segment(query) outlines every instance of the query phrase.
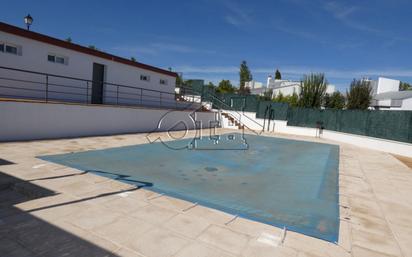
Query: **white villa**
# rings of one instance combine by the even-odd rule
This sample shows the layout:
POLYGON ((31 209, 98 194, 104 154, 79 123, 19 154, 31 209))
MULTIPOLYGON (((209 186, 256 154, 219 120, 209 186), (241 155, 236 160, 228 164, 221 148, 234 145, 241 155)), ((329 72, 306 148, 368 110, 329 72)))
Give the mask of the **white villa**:
POLYGON ((253 81, 245 82, 245 87, 247 87, 252 90, 253 89, 258 89, 263 87, 263 83, 261 82, 259 82, 252 80, 253 81))
MULTIPOLYGON (((284 80, 280 80, 272 78, 272 76, 269 76, 265 87, 250 87, 252 95, 253 94, 258 95, 262 95, 269 90, 272 90, 272 97, 276 97, 275 96, 280 94, 280 93, 284 96, 289 96, 295 94, 293 93, 299 94, 300 92, 300 86, 301 82, 299 81, 284 80)), ((327 88, 326 93, 330 94, 336 91, 335 86, 333 85, 328 85, 327 88)), ((256 82, 253 83, 256 84, 256 82)))
POLYGON ((369 80, 372 86, 372 99, 371 108, 379 110, 412 110, 412 91, 399 91, 400 82, 401 81, 397 80, 380 77, 377 81, 369 80))

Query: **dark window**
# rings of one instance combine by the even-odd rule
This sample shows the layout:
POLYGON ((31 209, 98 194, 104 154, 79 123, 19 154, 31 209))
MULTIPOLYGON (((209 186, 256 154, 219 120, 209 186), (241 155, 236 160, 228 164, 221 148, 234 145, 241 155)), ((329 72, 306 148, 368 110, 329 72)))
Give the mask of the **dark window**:
POLYGON ((146 75, 141 75, 140 78, 140 80, 145 81, 149 81, 150 79, 150 77, 146 75))
POLYGON ((55 56, 53 55, 48 55, 48 61, 53 62, 55 62, 55 56))
POLYGON ((49 54, 47 58, 48 58, 48 61, 61 64, 67 64, 66 58, 65 57, 59 56, 53 54, 49 54))
POLYGON ((163 79, 160 79, 160 84, 163 85, 167 85, 167 80, 163 79))
POLYGON ((65 59, 63 57, 59 57, 57 55, 55 59, 56 63, 64 64, 65 63, 65 59))
POLYGON ((6 45, 6 52, 9 53, 18 55, 17 54, 17 47, 12 46, 8 45, 6 45))
POLYGON ((4 52, 4 44, 0 44, 0 52, 4 52))

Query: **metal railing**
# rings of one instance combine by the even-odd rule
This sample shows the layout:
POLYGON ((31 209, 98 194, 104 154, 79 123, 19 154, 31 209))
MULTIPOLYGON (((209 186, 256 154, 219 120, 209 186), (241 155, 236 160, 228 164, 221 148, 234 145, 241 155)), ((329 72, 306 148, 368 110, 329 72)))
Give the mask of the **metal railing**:
POLYGON ((162 108, 183 109, 195 109, 200 108, 200 104, 195 102, 195 99, 186 97, 182 94, 188 94, 190 89, 186 89, 181 93, 169 92, 157 90, 149 89, 143 87, 83 79, 74 77, 39 72, 0 66, 0 97, 7 98, 33 100, 45 102, 58 102, 69 103, 92 104, 117 105, 122 106, 141 106, 162 108), (102 91, 97 101, 93 100, 93 86, 100 87, 102 91))
POLYGON ((207 96, 218 102, 220 106, 219 111, 224 112, 226 113, 237 121, 242 125, 257 135, 260 135, 264 130, 264 124, 263 126, 259 123, 245 114, 244 113, 240 113, 234 108, 223 101, 220 98, 213 94, 209 92, 206 92, 207 96), (243 120, 242 122, 242 117, 250 122, 255 124, 259 129, 260 130, 256 130, 247 125, 243 120), (230 113, 228 112, 226 111, 230 111, 230 113))

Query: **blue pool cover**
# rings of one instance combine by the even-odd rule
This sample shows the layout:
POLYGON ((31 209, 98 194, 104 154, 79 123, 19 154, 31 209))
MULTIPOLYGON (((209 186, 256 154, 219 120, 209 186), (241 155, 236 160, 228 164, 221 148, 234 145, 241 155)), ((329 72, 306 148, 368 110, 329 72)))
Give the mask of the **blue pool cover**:
MULTIPOLYGON (((217 209, 246 218, 269 224, 332 242, 337 242, 339 231, 338 183, 339 147, 334 145, 250 135, 245 135, 247 146, 244 150, 195 150, 191 149, 175 150, 159 142, 147 144, 40 157, 45 160, 142 186, 148 189, 217 209)), ((192 143, 192 139, 174 141, 179 145, 192 143)), ((230 139, 242 137, 242 134, 232 134, 230 139)), ((222 140, 229 135, 222 135, 222 140)))

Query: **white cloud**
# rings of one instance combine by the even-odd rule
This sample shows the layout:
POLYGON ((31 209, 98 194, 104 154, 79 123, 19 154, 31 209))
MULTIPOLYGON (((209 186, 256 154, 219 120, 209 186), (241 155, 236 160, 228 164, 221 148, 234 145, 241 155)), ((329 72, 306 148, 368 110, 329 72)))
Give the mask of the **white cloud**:
POLYGON ((239 27, 243 25, 252 23, 253 19, 250 10, 243 8, 236 3, 232 1, 227 1, 229 2, 224 2, 224 5, 228 11, 228 12, 224 17, 225 21, 228 23, 237 27, 239 27))
POLYGON ((215 53, 215 51, 211 50, 200 49, 185 45, 180 44, 168 43, 154 43, 150 46, 160 51, 167 51, 181 53, 215 53))
POLYGON ((142 46, 138 46, 134 45, 135 46, 131 46, 121 45, 123 46, 118 46, 112 47, 112 50, 120 52, 123 54, 132 55, 158 55, 159 53, 159 51, 153 48, 149 47, 142 46))
MULTIPOLYGON (((321 72, 325 73, 328 78, 341 79, 348 79, 359 78, 367 76, 377 76, 400 77, 412 78, 412 69, 376 69, 354 70, 345 70, 331 69, 316 67, 318 68, 300 67, 281 67, 280 70, 283 75, 293 76, 295 77, 314 72, 321 72)), ((239 72, 239 67, 235 66, 181 66, 174 69, 185 74, 196 74, 200 75, 217 74, 221 74, 237 76, 238 70, 239 72)), ((251 69, 252 74, 266 74, 268 75, 274 73, 275 68, 269 67, 263 67, 259 68, 251 69)))
POLYGON ((157 55, 163 52, 169 52, 185 54, 196 53, 213 54, 217 52, 213 50, 202 49, 189 46, 181 44, 170 43, 158 42, 145 45, 126 45, 116 46, 111 49, 122 52, 123 54, 136 55, 157 55))
POLYGON ((345 5, 338 1, 325 1, 323 7, 326 11, 332 14, 335 18, 348 27, 361 31, 368 32, 380 35, 382 35, 383 32, 366 24, 356 20, 351 16, 362 9, 357 6, 351 6, 345 5))

